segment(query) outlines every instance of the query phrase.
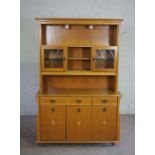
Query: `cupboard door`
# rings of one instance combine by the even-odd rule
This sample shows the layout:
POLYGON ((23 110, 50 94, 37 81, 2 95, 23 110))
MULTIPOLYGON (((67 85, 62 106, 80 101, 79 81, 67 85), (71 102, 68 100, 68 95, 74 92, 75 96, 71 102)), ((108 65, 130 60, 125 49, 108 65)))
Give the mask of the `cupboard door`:
POLYGON ((93 63, 92 65, 93 71, 116 71, 116 58, 117 52, 116 47, 96 47, 94 48, 93 49, 93 63))
POLYGON ((99 105, 95 106, 91 106, 93 107, 92 110, 92 139, 96 141, 112 141, 116 140, 116 111, 117 107, 114 103, 113 105, 109 105, 101 106, 99 105))
POLYGON ((41 54, 42 62, 41 60, 42 70, 45 71, 65 71, 66 69, 66 48, 62 47, 42 47, 41 54))
POLYGON ((40 136, 41 140, 49 141, 60 140, 65 140, 65 107, 63 106, 52 106, 49 104, 40 104, 40 136))
POLYGON ((91 110, 90 106, 70 106, 68 107, 67 108, 67 140, 70 141, 85 141, 90 140, 90 128, 91 124, 90 111, 91 110))

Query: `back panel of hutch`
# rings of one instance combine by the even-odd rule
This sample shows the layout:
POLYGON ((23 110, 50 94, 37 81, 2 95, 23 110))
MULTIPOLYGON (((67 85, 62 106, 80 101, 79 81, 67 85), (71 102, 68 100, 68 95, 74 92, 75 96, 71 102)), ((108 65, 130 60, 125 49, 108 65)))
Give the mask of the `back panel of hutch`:
POLYGON ((66 19, 36 18, 36 20, 40 25, 40 89, 36 95, 38 105, 37 124, 37 143, 73 143, 106 142, 115 143, 120 141, 120 116, 119 111, 120 99, 120 95, 118 91, 118 62, 119 40, 119 34, 121 19, 66 19))

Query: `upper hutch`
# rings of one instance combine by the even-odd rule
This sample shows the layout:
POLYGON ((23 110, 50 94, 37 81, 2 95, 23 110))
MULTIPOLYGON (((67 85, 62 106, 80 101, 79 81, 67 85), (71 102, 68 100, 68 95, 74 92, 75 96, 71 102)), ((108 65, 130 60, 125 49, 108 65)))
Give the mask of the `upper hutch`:
POLYGON ((36 20, 40 26, 40 89, 37 95, 38 108, 37 121, 37 143, 66 143, 105 142, 118 142, 120 138, 119 134, 120 130, 119 109, 120 99, 120 95, 118 92, 118 62, 119 40, 119 34, 121 19, 70 19, 48 18, 36 18, 36 20))

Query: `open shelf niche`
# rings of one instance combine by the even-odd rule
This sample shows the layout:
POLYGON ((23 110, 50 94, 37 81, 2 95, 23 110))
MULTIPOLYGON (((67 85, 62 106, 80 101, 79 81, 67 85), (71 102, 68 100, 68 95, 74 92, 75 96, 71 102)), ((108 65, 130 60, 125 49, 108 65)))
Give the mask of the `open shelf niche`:
POLYGON ((91 48, 89 47, 68 47, 68 71, 91 71, 91 48))
POLYGON ((93 29, 90 29, 88 25, 69 25, 71 26, 67 29, 66 30, 65 25, 58 25, 44 24, 40 26, 42 26, 41 33, 42 37, 41 40, 41 45, 67 45, 65 44, 72 45, 98 45, 113 46, 117 46, 117 35, 118 29, 117 25, 95 25, 94 24, 93 29))

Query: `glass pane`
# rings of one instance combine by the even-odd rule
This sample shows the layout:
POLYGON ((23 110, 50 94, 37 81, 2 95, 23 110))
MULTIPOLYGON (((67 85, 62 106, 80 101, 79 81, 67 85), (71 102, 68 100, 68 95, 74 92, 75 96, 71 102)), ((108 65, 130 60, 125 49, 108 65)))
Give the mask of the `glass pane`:
POLYGON ((44 53, 45 53, 44 59, 46 60, 44 60, 45 64, 45 68, 63 68, 63 50, 61 49, 45 49, 44 53))
POLYGON ((114 67, 114 56, 115 58, 114 54, 115 56, 115 51, 113 50, 108 50, 98 49, 96 50, 95 61, 95 68, 98 69, 113 69, 114 67))

